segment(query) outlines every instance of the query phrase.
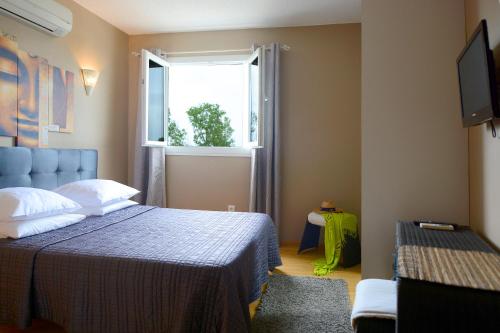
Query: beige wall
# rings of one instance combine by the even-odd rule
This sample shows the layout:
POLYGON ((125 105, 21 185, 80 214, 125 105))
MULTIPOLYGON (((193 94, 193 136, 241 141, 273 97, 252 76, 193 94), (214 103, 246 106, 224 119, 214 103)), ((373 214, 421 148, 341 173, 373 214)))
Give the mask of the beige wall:
MULTIPOLYGON (((470 220, 472 228, 478 232, 498 248, 500 248, 500 138, 492 138, 490 126, 485 124, 480 126, 469 128, 469 135, 470 190, 470 220)), ((489 33, 490 46, 494 51, 497 70, 497 78, 500 82, 500 3, 496 0, 466 0, 466 21, 467 35, 471 34, 483 18, 487 20, 489 33)), ((500 123, 497 119, 495 127, 500 128, 500 123)))
MULTIPOLYGON (((73 13, 73 31, 65 37, 57 38, 37 31, 4 16, 0 16, 0 30, 17 37, 19 48, 48 59, 50 64, 68 69, 75 73, 75 130, 73 134, 49 133, 49 147, 66 148, 96 148, 99 152, 99 177, 109 178, 124 182, 127 180, 127 99, 128 65, 127 61, 128 41, 127 35, 71 1, 61 0, 60 3, 68 7, 73 13), (92 96, 86 97, 79 69, 86 66, 99 70, 101 74, 92 96)), ((11 145, 13 141, 9 138, 0 138, 0 145, 11 145)))
POLYGON ((249 159, 244 157, 215 157, 193 156, 169 156, 167 159, 167 203, 169 207, 192 209, 217 210, 227 210, 227 204, 234 204, 238 210, 244 211, 248 209, 249 196, 250 172, 250 166, 249 159))
POLYGON ((362 277, 389 277, 391 273, 392 253, 394 246, 395 223, 400 219, 407 220, 426 218, 463 224, 468 224, 467 132, 461 125, 459 94, 455 60, 464 45, 464 2, 459 0, 381 0, 377 1, 363 1, 362 6, 362 203, 363 218, 362 239, 362 277))
MULTIPOLYGON (((275 41, 291 45, 291 50, 282 54, 281 100, 282 112, 282 189, 282 204, 281 241, 296 240, 300 238, 307 213, 323 199, 332 198, 344 209, 360 214, 360 57, 360 24, 347 24, 343 25, 293 28, 263 29, 131 36, 129 42, 130 51, 158 47, 168 51, 215 50, 248 48, 254 43, 269 43, 275 41)), ((202 157, 170 156, 167 160, 168 205, 172 207, 215 209, 225 209, 228 204, 235 203, 240 211, 247 209, 248 203, 250 160, 246 158, 202 157)), ((138 59, 130 55, 130 93, 129 132, 135 132, 137 92, 138 59)), ((129 140, 129 153, 133 159, 133 144, 129 140)))

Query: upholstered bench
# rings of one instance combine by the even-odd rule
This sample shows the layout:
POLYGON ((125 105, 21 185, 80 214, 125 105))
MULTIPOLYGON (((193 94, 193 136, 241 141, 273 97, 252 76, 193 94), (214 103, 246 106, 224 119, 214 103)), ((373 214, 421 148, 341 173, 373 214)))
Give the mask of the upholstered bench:
POLYGON ((353 328, 356 333, 395 333, 395 323, 397 315, 397 288, 396 281, 375 279, 367 279, 359 282, 356 288, 356 293, 355 300, 351 316, 351 321, 353 328))

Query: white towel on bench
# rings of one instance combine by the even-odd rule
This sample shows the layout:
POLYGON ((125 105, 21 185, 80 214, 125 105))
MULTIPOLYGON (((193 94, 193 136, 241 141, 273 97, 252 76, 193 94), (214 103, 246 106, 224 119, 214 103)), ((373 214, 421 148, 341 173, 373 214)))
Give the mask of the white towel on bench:
POLYGON ((320 214, 315 212, 310 212, 308 215, 308 221, 312 224, 319 225, 317 226, 324 227, 326 224, 326 222, 323 216, 323 215, 320 214))
POLYGON ((356 320, 360 318, 376 318, 391 319, 395 320, 397 316, 397 286, 395 281, 376 279, 367 279, 359 282, 356 287, 356 291, 355 300, 351 316, 351 323, 354 329, 356 328, 356 320))

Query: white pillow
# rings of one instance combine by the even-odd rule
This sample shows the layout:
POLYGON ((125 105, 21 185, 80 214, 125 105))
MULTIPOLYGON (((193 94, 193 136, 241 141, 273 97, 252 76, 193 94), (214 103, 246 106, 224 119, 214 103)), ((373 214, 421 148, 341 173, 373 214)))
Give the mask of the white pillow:
POLYGON ((135 205, 138 205, 138 203, 134 201, 128 200, 125 200, 117 202, 102 206, 90 207, 90 206, 82 208, 76 212, 88 216, 103 216, 109 213, 135 205))
POLYGON ((34 235, 50 231, 71 225, 82 221, 87 216, 79 214, 62 214, 53 216, 21 221, 0 222, 0 238, 4 238, 8 237, 17 239, 34 235))
POLYGON ((111 180, 90 179, 92 180, 85 180, 69 183, 54 190, 57 193, 77 202, 83 207, 98 207, 120 201, 126 200, 139 193, 139 191, 133 188, 111 180))
POLYGON ((28 219, 39 218, 73 212, 81 207, 79 204, 65 197, 53 192, 35 188, 23 187, 17 187, 13 188, 8 188, 0 189, 0 221, 4 222, 15 221, 19 221, 28 219))

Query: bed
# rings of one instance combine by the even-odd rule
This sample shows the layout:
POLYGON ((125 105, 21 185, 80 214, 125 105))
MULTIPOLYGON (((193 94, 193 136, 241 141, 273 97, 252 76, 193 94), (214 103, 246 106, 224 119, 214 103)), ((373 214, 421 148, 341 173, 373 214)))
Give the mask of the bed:
MULTIPOLYGON (((0 239, 0 324, 16 324, 20 328, 28 327, 33 317, 54 322, 71 332, 244 332, 250 329, 249 304, 260 297, 261 287, 267 282, 268 272, 281 264, 276 233, 271 219, 266 214, 217 212, 169 209, 138 205, 120 210, 101 217, 88 217, 83 221, 68 227, 16 240, 0 239)), ((93 150, 28 149, 17 148, 0 148, 0 188, 21 186, 51 189, 71 181, 97 178, 97 152, 93 150)))

